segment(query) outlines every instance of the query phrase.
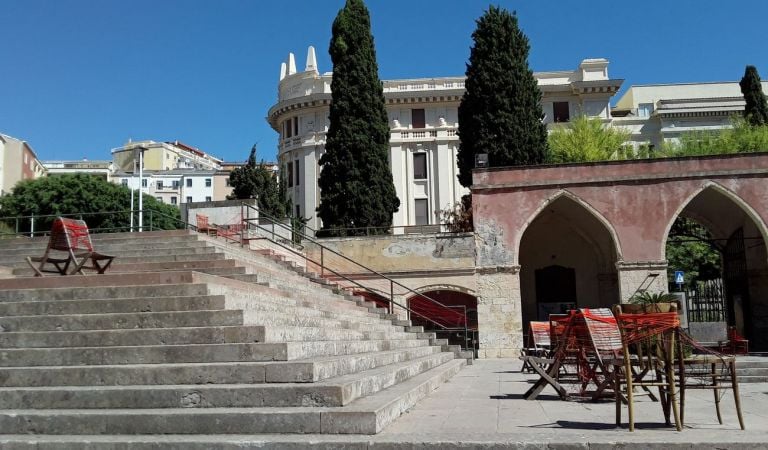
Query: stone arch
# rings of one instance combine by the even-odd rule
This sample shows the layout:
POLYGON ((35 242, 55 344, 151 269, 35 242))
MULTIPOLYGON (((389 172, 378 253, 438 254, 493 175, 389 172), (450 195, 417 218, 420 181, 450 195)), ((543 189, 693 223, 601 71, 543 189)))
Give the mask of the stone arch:
POLYGON ((546 208, 556 201, 561 198, 567 198, 580 206, 604 226, 606 231, 610 234, 617 260, 622 260, 622 254, 621 243, 614 227, 609 220, 587 202, 578 196, 567 190, 561 189, 552 195, 546 198, 542 203, 529 217, 522 225, 515 239, 514 246, 514 263, 520 265, 520 246, 524 235, 534 220, 536 220, 546 208))
POLYGON ((515 255, 520 266, 520 290, 523 325, 532 320, 546 319, 549 313, 558 312, 575 307, 607 307, 620 301, 617 263, 621 257, 621 249, 615 229, 607 219, 581 198, 565 190, 561 190, 547 198, 526 223, 517 238, 515 255))
MULTIPOLYGON (((721 267, 720 279, 724 287, 721 301, 725 311, 724 321, 750 340, 750 348, 754 351, 768 350, 768 285, 768 235, 765 223, 757 212, 738 194, 716 182, 706 181, 681 203, 665 227, 665 234, 659 238, 662 257, 666 259, 666 247, 673 224, 680 217, 690 218, 707 228, 720 255, 721 267)), ((698 308, 695 302, 688 305, 692 312, 690 322, 691 329, 698 325, 695 312, 698 308)), ((669 269, 683 269, 676 266, 669 269)))
MULTIPOLYGON (((751 219, 763 238, 764 241, 768 243, 768 227, 759 214, 745 201, 737 194, 720 184, 716 182, 709 180, 686 198, 678 207, 668 222, 662 236, 660 250, 661 254, 660 260, 666 260, 666 245, 669 233, 675 221, 691 203, 695 199, 704 192, 711 189, 729 199, 738 207, 751 219)), ((697 218, 697 220, 702 220, 707 221, 707 218, 697 218)))
POLYGON ((474 296, 476 296, 475 291, 469 288, 463 286, 451 284, 442 284, 440 283, 438 284, 425 285, 421 287, 413 289, 414 292, 421 294, 430 291, 441 290, 445 290, 462 293, 474 296))

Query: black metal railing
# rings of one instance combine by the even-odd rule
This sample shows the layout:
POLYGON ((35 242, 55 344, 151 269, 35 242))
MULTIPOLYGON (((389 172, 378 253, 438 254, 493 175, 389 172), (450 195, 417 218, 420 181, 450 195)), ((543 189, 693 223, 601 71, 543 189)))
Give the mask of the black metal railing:
POLYGON ((696 282, 696 289, 686 291, 687 310, 689 322, 723 322, 727 321, 727 315, 726 298, 723 283, 721 279, 713 279, 715 280, 700 281, 696 282))
MULTIPOLYGON (((196 227, 180 218, 150 209, 145 210, 125 210, 90 212, 62 214, 53 214, 18 216, 0 217, 0 221, 6 225, 6 231, 0 230, 0 237, 9 237, 24 236, 28 237, 45 236, 49 234, 54 219, 58 217, 73 218, 86 221, 88 224, 88 219, 96 217, 100 218, 109 217, 114 224, 107 226, 88 227, 90 233, 101 233, 131 231, 140 231, 137 217, 141 212, 147 220, 143 222, 142 231, 149 231, 175 229, 195 229, 196 227), (131 215, 133 215, 134 222, 131 226, 131 215), (168 227, 169 222, 173 227, 168 227), (161 218, 165 220, 155 220, 161 218)), ((104 220, 98 220, 99 224, 104 220)))
MULTIPOLYGON (((393 313, 395 305, 408 313, 409 320, 413 315, 435 326, 435 331, 460 333, 463 349, 471 349, 471 338, 468 326, 466 305, 446 305, 434 299, 419 293, 387 276, 356 261, 324 245, 298 228, 258 210, 258 219, 248 218, 249 214, 243 214, 243 219, 248 225, 248 229, 258 232, 275 244, 304 260, 307 269, 316 268, 320 277, 341 283, 342 281, 348 284, 347 288, 370 293, 388 299, 388 312, 393 313), (396 287, 399 294, 410 294, 415 298, 424 299, 435 307, 443 310, 445 314, 459 319, 459 326, 451 326, 400 303, 395 300, 396 287), (308 256, 308 252, 296 249, 295 244, 298 236, 300 242, 310 242, 319 249, 319 255, 315 257, 308 256), (266 221, 267 225, 261 225, 262 220, 266 221), (280 228, 283 232, 278 232, 275 228, 280 228)), ((243 204, 244 208, 257 211, 252 205, 243 204)))

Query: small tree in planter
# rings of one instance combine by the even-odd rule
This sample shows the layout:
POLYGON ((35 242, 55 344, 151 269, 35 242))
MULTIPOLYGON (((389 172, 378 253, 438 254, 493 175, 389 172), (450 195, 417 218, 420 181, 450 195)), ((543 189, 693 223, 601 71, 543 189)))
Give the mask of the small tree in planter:
POLYGON ((670 305, 679 303, 677 296, 671 293, 655 292, 653 293, 645 291, 634 294, 630 299, 630 303, 622 305, 622 312, 627 313, 651 313, 670 312, 672 309, 670 305))

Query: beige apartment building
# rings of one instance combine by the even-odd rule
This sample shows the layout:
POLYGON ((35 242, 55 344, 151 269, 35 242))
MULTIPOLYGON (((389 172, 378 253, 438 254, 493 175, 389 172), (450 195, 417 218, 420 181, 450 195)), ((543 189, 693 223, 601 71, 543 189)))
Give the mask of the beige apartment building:
POLYGON ((38 159, 33 149, 25 141, 0 133, 0 195, 10 192, 17 183, 22 180, 37 178, 45 174, 45 168, 38 159))

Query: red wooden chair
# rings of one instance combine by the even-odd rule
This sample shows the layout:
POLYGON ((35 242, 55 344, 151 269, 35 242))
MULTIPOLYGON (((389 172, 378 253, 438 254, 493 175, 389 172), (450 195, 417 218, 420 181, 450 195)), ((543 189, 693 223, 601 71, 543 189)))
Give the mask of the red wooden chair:
POLYGON ((43 273, 56 273, 63 275, 78 273, 83 274, 83 269, 94 270, 99 274, 103 274, 107 269, 115 257, 94 251, 87 225, 84 221, 59 217, 54 220, 48 245, 42 257, 27 257, 26 260, 35 272, 35 276, 43 276, 43 273), (63 255, 55 258, 56 252, 63 255), (54 267, 47 268, 47 263, 54 267), (75 266, 70 272, 70 266, 75 266))
POLYGON ((728 328, 727 341, 719 341, 719 352, 732 355, 744 355, 748 354, 748 346, 749 340, 740 335, 735 327, 732 326, 728 328))
POLYGON ((208 216, 200 214, 196 214, 196 227, 197 231, 201 233, 205 233, 210 236, 217 236, 217 227, 214 225, 210 225, 209 222, 208 216))

